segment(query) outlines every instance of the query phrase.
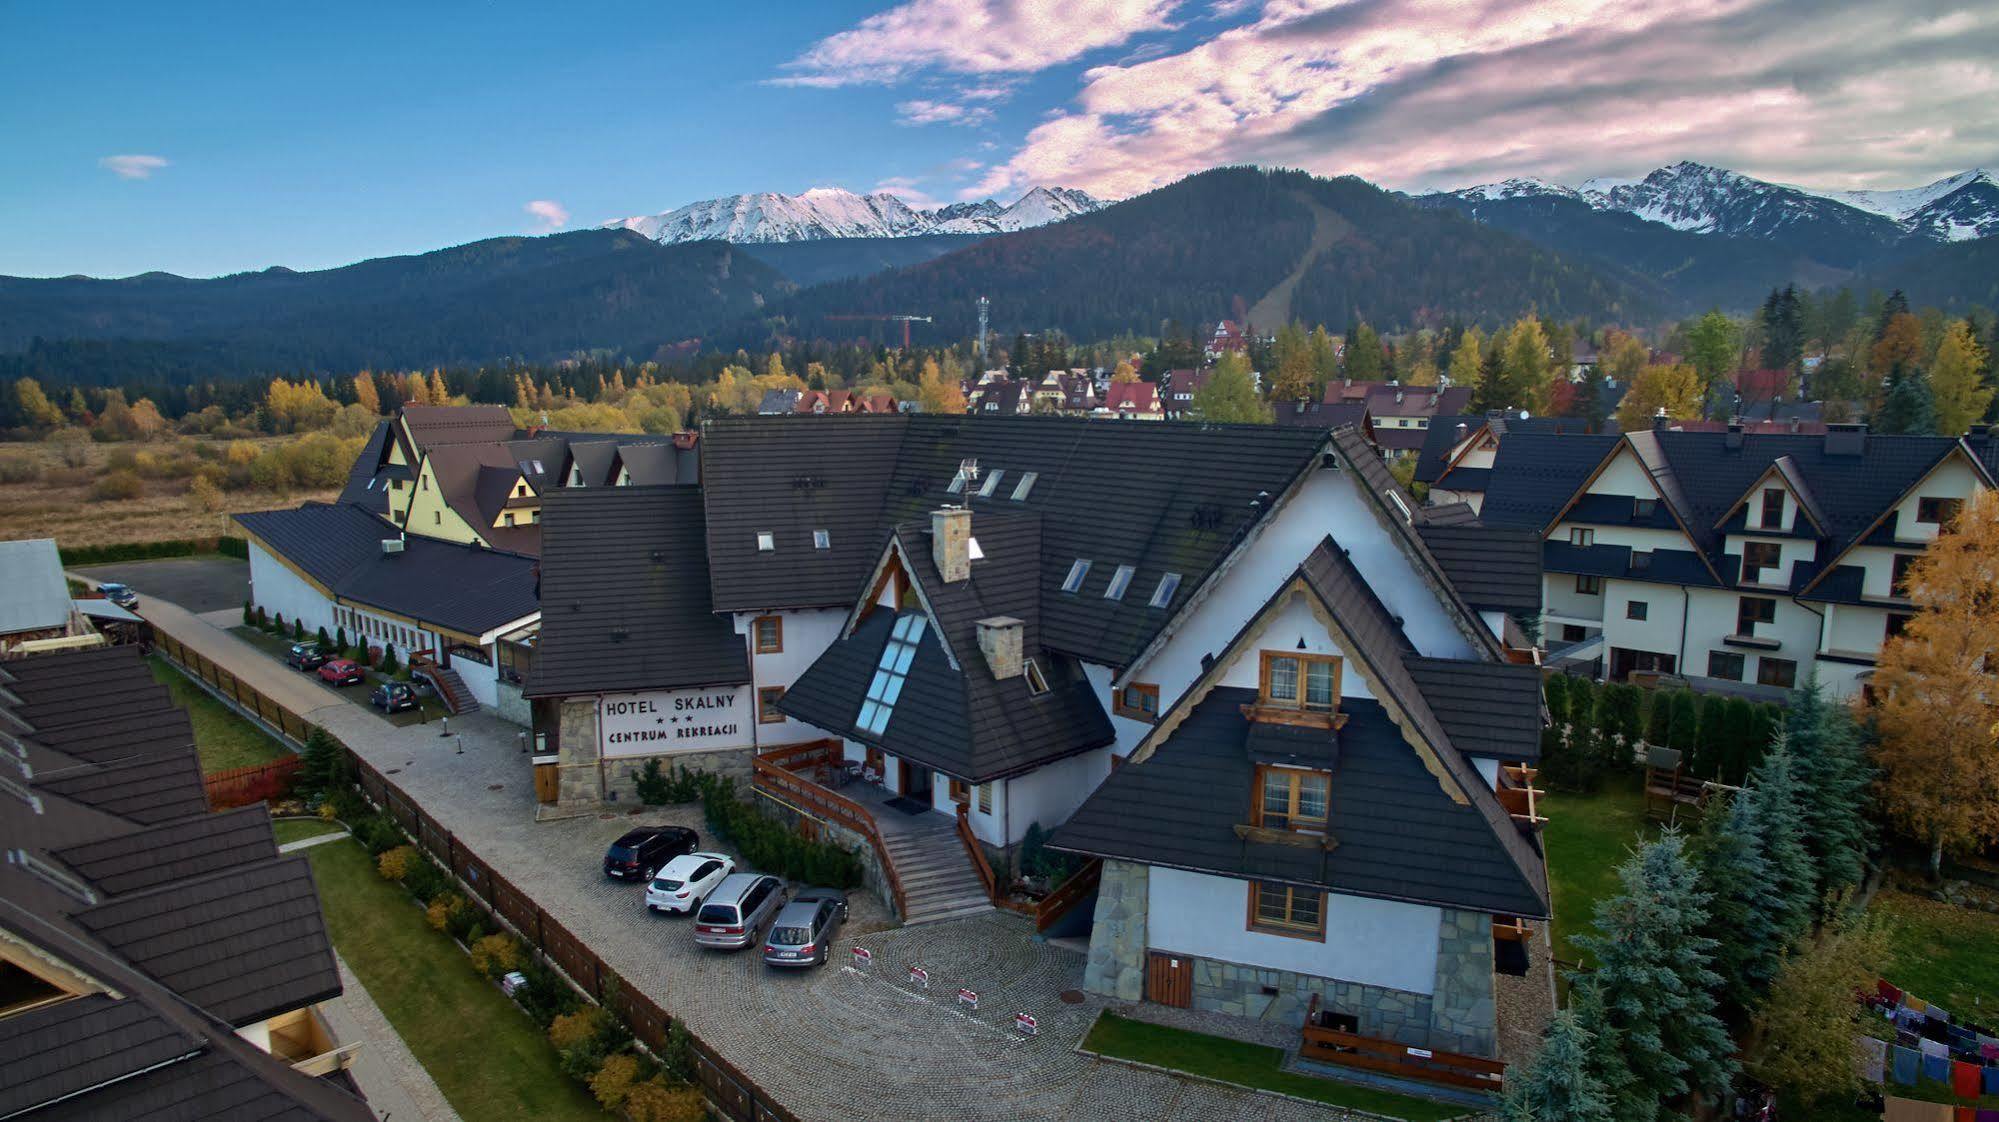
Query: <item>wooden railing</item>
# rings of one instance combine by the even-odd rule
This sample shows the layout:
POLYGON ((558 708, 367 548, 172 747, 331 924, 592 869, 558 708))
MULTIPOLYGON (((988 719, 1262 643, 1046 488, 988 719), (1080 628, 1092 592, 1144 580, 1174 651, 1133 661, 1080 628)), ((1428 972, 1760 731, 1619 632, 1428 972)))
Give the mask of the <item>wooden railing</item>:
POLYGON ((1416 1080, 1494 1093, 1502 1091, 1505 1064, 1486 1058, 1417 1047, 1341 1031, 1313 1026, 1309 1021, 1302 1031, 1300 1059, 1356 1068, 1416 1080))
POLYGON ((304 761, 298 755, 287 755, 272 762, 206 774, 203 779, 206 796, 211 809, 220 810, 279 799, 287 796, 304 761))
POLYGON ((815 814, 857 833, 866 839, 874 850, 891 894, 898 918, 907 916, 906 895, 889 853, 888 847, 873 818, 862 806, 841 795, 760 755, 753 758, 754 783, 757 788, 810 814, 815 814))
POLYGON ((967 806, 960 802, 956 808, 956 827, 957 833, 990 900, 996 906, 1001 906, 1003 902, 997 878, 970 826, 967 806))
POLYGON ((1045 931, 1070 910, 1096 890, 1100 882, 1102 869, 1102 860, 1093 858, 1038 903, 1035 914, 1037 932, 1045 931))
POLYGON ((776 746, 762 750, 757 753, 758 758, 795 772, 805 767, 815 767, 839 761, 839 740, 821 739, 793 745, 776 746))

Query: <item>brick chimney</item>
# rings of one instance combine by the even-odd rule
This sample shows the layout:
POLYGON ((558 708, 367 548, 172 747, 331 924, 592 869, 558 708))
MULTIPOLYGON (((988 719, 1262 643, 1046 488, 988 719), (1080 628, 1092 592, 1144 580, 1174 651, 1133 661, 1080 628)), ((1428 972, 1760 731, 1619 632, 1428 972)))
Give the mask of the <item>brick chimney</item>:
POLYGON ((967 580, 970 575, 970 533, 972 512, 966 507, 946 507, 933 512, 931 519, 931 531, 933 560, 942 578, 947 584, 967 580))
POLYGON ((976 621, 976 627, 979 646, 995 679, 1004 680, 1023 674, 1023 621, 1013 617, 997 616, 976 621))

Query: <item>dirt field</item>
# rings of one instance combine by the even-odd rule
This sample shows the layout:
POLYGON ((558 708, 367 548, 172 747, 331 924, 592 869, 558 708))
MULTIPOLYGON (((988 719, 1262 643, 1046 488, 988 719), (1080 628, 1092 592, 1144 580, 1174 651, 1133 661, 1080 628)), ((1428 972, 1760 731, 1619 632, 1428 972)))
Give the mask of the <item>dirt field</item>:
MULTIPOLYGON (((125 499, 94 499, 93 488, 111 470, 110 460, 121 448, 129 455, 149 454, 162 461, 193 460, 198 445, 206 444, 216 453, 229 442, 185 438, 141 444, 94 444, 83 446, 86 464, 74 467, 64 464, 53 447, 34 443, 0 443, 0 461, 30 461, 37 465, 36 478, 23 482, 0 482, 0 540, 53 537, 64 547, 207 537, 239 533, 228 516, 236 512, 293 506, 306 499, 331 500, 338 490, 279 492, 255 489, 222 492, 220 510, 207 511, 188 497, 189 478, 165 475, 143 478, 141 497, 125 499)), ((262 438, 252 442, 261 447, 291 438, 262 438)))

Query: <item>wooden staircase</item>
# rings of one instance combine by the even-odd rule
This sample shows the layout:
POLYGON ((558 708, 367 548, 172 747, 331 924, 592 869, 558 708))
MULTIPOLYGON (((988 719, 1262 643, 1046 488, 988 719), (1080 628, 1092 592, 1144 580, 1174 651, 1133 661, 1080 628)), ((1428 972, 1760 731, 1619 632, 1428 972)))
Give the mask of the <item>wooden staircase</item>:
POLYGON ((943 921, 992 911, 991 897, 959 838, 955 823, 941 817, 937 825, 882 832, 888 862, 892 865, 903 890, 905 902, 904 924, 909 925, 943 921))
POLYGON ((481 707, 460 676, 453 670, 432 664, 421 671, 431 682, 439 699, 452 715, 461 715, 478 711, 481 707))

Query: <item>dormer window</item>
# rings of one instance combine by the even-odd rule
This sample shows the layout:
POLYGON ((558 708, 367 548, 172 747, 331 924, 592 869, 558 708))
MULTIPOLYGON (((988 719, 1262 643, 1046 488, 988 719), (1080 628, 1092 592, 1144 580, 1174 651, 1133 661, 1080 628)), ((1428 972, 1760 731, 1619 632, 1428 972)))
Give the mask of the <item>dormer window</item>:
POLYGON ((1025 661, 1024 674, 1028 687, 1031 696, 1040 696, 1049 692, 1049 687, 1044 675, 1035 660, 1029 659, 1025 661))
POLYGON ((1962 499, 1948 498, 1918 497, 1917 518, 1918 523, 1934 524, 1941 527, 1947 526, 1954 521, 1962 505, 1962 499))
POLYGON ((956 495, 963 492, 967 482, 968 474, 962 467, 958 473, 954 475, 950 483, 947 487, 947 493, 956 495))
POLYGON ((1326 830, 1329 810, 1331 776, 1330 772, 1266 765, 1259 767, 1257 819, 1253 824, 1266 829, 1321 833, 1326 830))
POLYGON ((1104 594, 1105 599, 1120 600, 1127 589, 1134 573, 1134 567, 1127 565, 1121 565, 1116 570, 1104 594))
POLYGON ((1265 651, 1262 656, 1261 701, 1266 706, 1306 711, 1327 712, 1336 709, 1340 660, 1337 656, 1265 651))
POLYGON ((1170 604, 1182 579, 1181 574, 1169 572, 1163 575, 1149 602, 1151 608, 1165 608, 1170 604))
POLYGON ((918 613, 897 618, 878 663, 878 667, 856 721, 857 726, 864 731, 878 735, 885 729, 903 686, 928 619, 918 613))
POLYGON ((770 531, 758 531, 756 535, 757 551, 762 552, 774 552, 774 533, 770 531))
POLYGON ((1573 546, 1582 547, 1589 547, 1594 545, 1594 528, 1572 527, 1570 531, 1570 542, 1573 546))
POLYGON ((977 493, 979 497, 991 497, 995 492, 1004 474, 1004 470, 995 470, 987 474, 977 493))
POLYGON ((1079 591, 1089 570, 1091 562, 1083 559, 1075 560, 1062 585, 1062 591, 1066 593, 1075 593, 1079 591))
POLYGON ((1780 488, 1766 488, 1761 495, 1760 525, 1766 529, 1778 529, 1782 526, 1784 503, 1784 490, 1780 488))

